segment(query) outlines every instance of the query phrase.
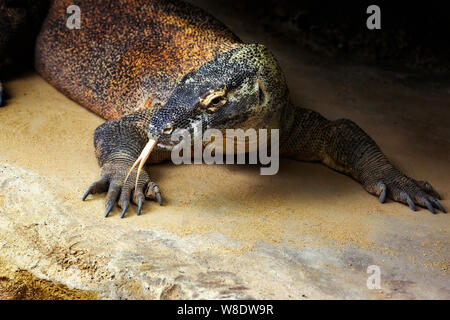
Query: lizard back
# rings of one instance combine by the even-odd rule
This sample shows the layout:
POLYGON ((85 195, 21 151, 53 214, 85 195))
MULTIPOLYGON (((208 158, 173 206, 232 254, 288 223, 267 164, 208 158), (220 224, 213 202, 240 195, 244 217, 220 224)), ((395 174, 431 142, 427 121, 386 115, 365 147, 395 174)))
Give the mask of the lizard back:
POLYGON ((185 74, 195 70, 219 54, 240 46, 241 42, 226 26, 204 11, 185 3, 173 0, 121 0, 99 1, 81 0, 77 1, 80 11, 80 29, 69 29, 66 24, 70 14, 65 10, 74 3, 70 0, 55 0, 52 4, 37 40, 35 64, 37 71, 51 84, 70 98, 107 120, 111 120, 144 108, 153 108, 157 109, 165 103, 176 85, 185 74))

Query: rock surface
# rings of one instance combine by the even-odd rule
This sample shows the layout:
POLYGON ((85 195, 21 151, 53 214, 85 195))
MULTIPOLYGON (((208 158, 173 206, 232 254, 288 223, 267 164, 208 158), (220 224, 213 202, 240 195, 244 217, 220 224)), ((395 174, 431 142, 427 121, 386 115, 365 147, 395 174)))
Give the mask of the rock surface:
MULTIPOLYGON (((152 202, 146 203, 142 215, 138 217, 133 206, 125 219, 120 219, 117 207, 105 220, 104 196, 95 194, 82 203, 81 196, 90 183, 100 177, 92 143, 92 132, 103 120, 66 98, 33 73, 5 84, 11 98, 7 107, 0 109, 0 262, 5 268, 26 270, 36 277, 73 288, 92 291, 107 299, 154 299, 249 298, 272 299, 347 298, 400 298, 449 299, 450 217, 443 214, 433 215, 423 209, 411 213, 408 207, 391 202, 382 205, 351 179, 317 164, 282 161, 279 174, 275 176, 260 176, 258 166, 157 165, 151 169, 152 177, 161 187, 166 203, 161 207, 152 202), (368 265, 378 265, 381 271, 381 290, 369 290, 366 285, 368 265)), ((212 10, 219 18, 240 30, 239 35, 249 42, 265 42, 273 51, 286 71, 294 102, 315 109, 330 118, 347 117, 361 125, 402 170, 415 177, 429 180, 443 196, 443 205, 450 209, 450 127, 450 91, 436 88, 428 84, 409 86, 397 75, 357 66, 336 66, 319 63, 303 52, 270 38, 259 38, 233 19, 212 10)))

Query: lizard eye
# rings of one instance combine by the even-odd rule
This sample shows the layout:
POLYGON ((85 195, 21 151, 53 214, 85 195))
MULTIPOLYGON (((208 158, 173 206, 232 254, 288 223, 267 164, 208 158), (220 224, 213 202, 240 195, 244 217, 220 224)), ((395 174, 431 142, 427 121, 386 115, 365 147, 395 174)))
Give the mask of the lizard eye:
POLYGON ((211 102, 210 105, 215 106, 219 105, 221 103, 222 99, 222 97, 218 97, 214 98, 211 102))
POLYGON ((222 91, 214 91, 209 93, 205 98, 201 99, 200 100, 200 104, 205 111, 209 113, 211 113, 215 112, 226 103, 227 100, 225 96, 225 92, 224 90, 222 91))
POLYGON ((226 98, 222 96, 223 97, 217 97, 212 100, 209 105, 207 109, 207 111, 211 112, 215 112, 216 111, 222 106, 226 103, 226 98))

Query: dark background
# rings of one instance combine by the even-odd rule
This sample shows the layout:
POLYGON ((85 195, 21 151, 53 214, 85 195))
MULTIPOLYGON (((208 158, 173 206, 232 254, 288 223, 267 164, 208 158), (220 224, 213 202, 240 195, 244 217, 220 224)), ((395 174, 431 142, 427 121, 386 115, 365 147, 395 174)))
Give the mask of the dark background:
MULTIPOLYGON (((447 78, 450 74, 450 11, 447 1, 400 1, 396 0, 386 1, 373 1, 361 0, 357 1, 291 0, 210 0, 225 10, 232 10, 238 15, 262 25, 271 36, 281 35, 289 41, 294 41, 318 54, 334 58, 341 57, 367 64, 373 64, 393 69, 404 69, 434 76, 447 78), (381 9, 381 30, 368 30, 365 22, 369 16, 366 12, 368 5, 377 4, 381 9)), ((33 41, 23 40, 30 34, 34 38, 39 28, 40 18, 36 20, 33 8, 41 6, 44 11, 49 0, 0 0, 0 2, 16 8, 29 11, 28 25, 12 39, 18 45, 8 45, 10 56, 17 58, 28 54, 27 59, 20 57, 21 64, 25 61, 32 61, 33 41)), ((6 22, 0 14, 0 26, 6 22)))
POLYGON ((282 34, 319 54, 335 57, 345 57, 363 63, 380 65, 385 67, 399 69, 406 69, 437 76, 448 76, 450 72, 450 11, 445 1, 317 1, 307 0, 299 1, 277 0, 217 0, 224 6, 233 6, 237 13, 245 12, 265 27, 266 31, 273 35, 282 34), (366 26, 366 20, 370 15, 366 13, 367 7, 372 4, 377 4, 381 10, 381 30, 369 30, 366 26))

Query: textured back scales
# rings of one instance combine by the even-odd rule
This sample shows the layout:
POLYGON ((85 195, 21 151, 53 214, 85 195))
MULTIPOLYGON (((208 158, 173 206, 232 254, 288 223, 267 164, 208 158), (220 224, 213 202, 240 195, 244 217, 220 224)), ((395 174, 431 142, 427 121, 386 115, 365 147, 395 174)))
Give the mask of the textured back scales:
POLYGON ((176 85, 186 73, 197 70, 201 65, 213 59, 216 55, 240 46, 240 41, 228 28, 204 11, 185 3, 176 1, 124 0, 97 1, 81 0, 76 1, 81 11, 81 28, 71 30, 66 25, 69 15, 66 11, 69 6, 73 4, 73 0, 54 0, 36 43, 36 69, 47 81, 69 97, 105 119, 111 120, 144 108, 157 108, 165 103, 176 85))

